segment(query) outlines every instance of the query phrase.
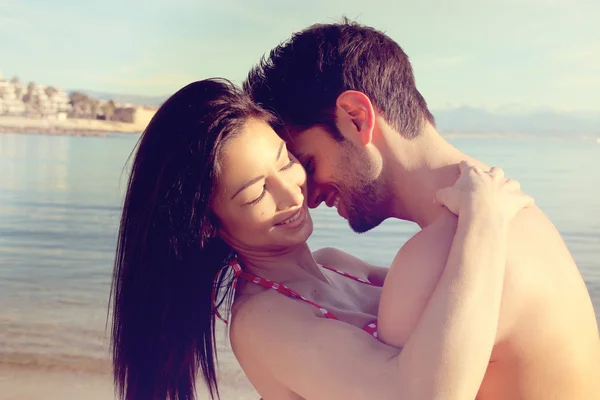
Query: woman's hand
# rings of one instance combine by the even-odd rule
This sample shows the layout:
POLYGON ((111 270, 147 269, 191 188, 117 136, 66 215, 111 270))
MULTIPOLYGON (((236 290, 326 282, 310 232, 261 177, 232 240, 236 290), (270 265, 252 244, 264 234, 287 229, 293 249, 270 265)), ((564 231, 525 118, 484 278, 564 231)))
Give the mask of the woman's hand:
POLYGON ((485 214, 497 217, 505 223, 509 223, 521 209, 528 207, 534 204, 533 198, 523 193, 518 182, 511 179, 505 179, 503 170, 493 166, 488 173, 466 161, 462 161, 459 165, 461 175, 453 186, 438 190, 436 194, 436 201, 447 208, 456 215, 475 215, 485 214))

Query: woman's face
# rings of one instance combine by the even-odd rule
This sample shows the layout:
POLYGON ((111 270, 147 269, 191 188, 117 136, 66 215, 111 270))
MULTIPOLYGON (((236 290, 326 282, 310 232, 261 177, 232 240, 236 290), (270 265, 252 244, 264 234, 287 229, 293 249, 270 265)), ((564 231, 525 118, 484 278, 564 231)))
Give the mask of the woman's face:
POLYGON ((249 120, 241 132, 230 139, 225 145, 219 159, 219 176, 212 208, 219 220, 218 234, 240 253, 248 252, 279 251, 306 242, 312 231, 313 227, 305 199, 306 191, 306 175, 304 169, 288 151, 285 144, 266 122, 255 120, 249 120))

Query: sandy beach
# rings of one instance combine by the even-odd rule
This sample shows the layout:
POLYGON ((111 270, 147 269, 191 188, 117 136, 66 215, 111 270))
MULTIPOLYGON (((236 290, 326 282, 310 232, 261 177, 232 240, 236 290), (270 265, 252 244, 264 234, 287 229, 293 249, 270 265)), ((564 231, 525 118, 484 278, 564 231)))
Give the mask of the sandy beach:
POLYGON ((114 121, 110 121, 86 119, 68 119, 60 121, 56 120, 33 119, 25 117, 4 116, 0 116, 0 133, 26 133, 56 135, 79 136, 105 136, 109 133, 142 133, 150 119, 145 119, 137 123, 129 123, 114 121))
MULTIPOLYGON (((77 357, 43 356, 39 354, 22 354, 18 356, 13 353, 9 359, 0 360, 0 400, 108 400, 115 399, 109 356, 94 359, 87 356, 77 357)), ((257 400, 260 396, 254 391, 234 357, 228 345, 223 333, 219 333, 218 340, 219 362, 219 380, 221 399, 257 400)), ((197 379, 197 399, 209 399, 208 395, 201 378, 197 379)))
MULTIPOLYGON (((10 368, 0 365, 0 397, 4 400, 108 400, 116 398, 113 391, 112 380, 111 376, 107 374, 94 374, 79 372, 49 371, 43 370, 10 368)), ((257 400, 261 397, 250 388, 246 388, 229 382, 225 377, 220 384, 220 391, 221 399, 257 400)), ((197 393, 197 400, 209 399, 207 392, 199 389, 197 393)), ((202 382, 197 382, 201 386, 202 382)))

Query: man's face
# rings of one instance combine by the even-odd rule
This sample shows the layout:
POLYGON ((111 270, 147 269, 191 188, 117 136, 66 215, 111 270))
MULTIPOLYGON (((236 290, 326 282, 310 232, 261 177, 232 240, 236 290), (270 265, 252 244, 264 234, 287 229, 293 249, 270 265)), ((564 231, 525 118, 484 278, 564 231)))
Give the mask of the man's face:
POLYGON ((386 196, 384 183, 380 176, 380 170, 371 159, 366 151, 347 140, 341 142, 337 141, 322 127, 316 126, 294 135, 294 139, 288 141, 288 147, 306 169, 308 180, 308 205, 312 208, 319 206, 321 202, 325 202, 328 207, 336 207, 339 215, 348 220, 351 227, 356 233, 363 233, 377 226, 387 218, 386 211, 386 196))

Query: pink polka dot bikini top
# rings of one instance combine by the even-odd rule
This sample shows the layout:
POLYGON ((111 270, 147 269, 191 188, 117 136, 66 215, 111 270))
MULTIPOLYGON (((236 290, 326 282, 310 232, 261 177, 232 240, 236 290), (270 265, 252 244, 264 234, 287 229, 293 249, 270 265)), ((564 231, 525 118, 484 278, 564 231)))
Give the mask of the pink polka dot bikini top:
MULTIPOLYGON (((285 285, 243 271, 237 260, 233 260, 230 264, 236 277, 233 283, 235 289, 238 279, 242 278, 249 282, 259 285, 266 288, 275 290, 280 293, 286 296, 303 301, 319 309, 319 310, 327 319, 340 320, 334 314, 323 307, 299 294, 285 285)), ((346 272, 342 271, 323 265, 324 268, 351 279, 372 286, 377 286, 370 282, 352 275, 346 272)), ((376 320, 363 327, 364 332, 365 331, 377 339, 377 322, 376 320)), ((215 308, 215 315, 220 319, 227 324, 227 320, 224 320, 215 308)))

